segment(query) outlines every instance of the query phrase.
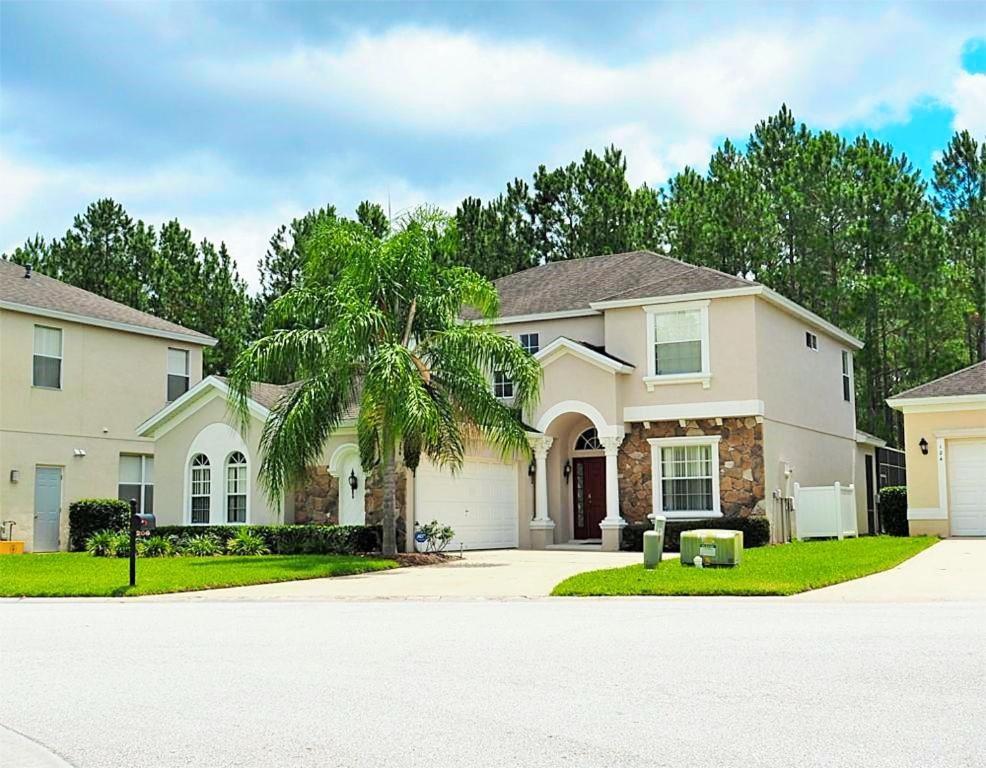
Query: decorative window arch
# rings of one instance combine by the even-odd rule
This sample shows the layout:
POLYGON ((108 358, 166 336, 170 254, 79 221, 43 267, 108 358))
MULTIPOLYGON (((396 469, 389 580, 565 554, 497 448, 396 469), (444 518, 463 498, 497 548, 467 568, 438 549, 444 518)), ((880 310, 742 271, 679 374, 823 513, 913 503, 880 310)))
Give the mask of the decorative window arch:
POLYGON ((211 468, 209 460, 206 455, 200 453, 195 455, 190 463, 190 520, 192 524, 209 524, 210 520, 211 492, 211 468))
POLYGON ((584 430, 575 441, 574 450, 578 451, 587 450, 602 450, 603 446, 599 439, 596 427, 591 427, 584 430))
POLYGON ((235 451, 228 456, 226 463, 226 523, 247 523, 247 459, 241 451, 235 451))

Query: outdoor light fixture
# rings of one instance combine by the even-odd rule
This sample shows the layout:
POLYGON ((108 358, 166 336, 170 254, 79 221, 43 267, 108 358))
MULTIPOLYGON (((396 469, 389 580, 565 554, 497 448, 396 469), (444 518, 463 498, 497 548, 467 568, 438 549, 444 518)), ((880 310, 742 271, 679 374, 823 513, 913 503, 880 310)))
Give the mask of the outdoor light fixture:
POLYGON ((15 484, 18 483, 20 479, 20 470, 16 469, 12 469, 9 476, 11 484, 15 484))
POLYGON ((923 455, 928 455, 928 449, 929 445, 926 439, 922 437, 919 443, 919 447, 923 455))
POLYGON ((358 479, 356 475, 354 470, 352 469, 348 480, 351 490, 352 498, 355 498, 355 493, 358 487, 358 479))
POLYGON ((536 471, 536 465, 534 460, 532 460, 529 465, 528 470, 528 474, 531 479, 531 483, 533 484, 535 479, 536 471))
POLYGON ((570 459, 569 461, 567 458, 563 468, 563 473, 566 484, 568 484, 570 476, 572 471, 570 459))

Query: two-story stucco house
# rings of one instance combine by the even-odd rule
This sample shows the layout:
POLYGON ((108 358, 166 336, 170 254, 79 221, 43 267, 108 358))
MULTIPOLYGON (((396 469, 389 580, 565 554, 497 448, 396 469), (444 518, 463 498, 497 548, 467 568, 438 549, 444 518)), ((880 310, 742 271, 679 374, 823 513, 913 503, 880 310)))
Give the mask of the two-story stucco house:
POLYGON ((217 343, 212 338, 31 271, 11 262, 0 259, 0 522, 13 521, 13 538, 24 540, 28 550, 45 551, 66 548, 69 502, 86 497, 136 498, 146 512, 154 508, 154 442, 137 434, 136 427, 170 400, 175 400, 201 380, 203 347, 217 343))
MULTIPOLYGON (((859 340, 760 284, 648 252, 633 252, 543 265, 496 280, 501 303, 500 330, 518 339, 543 365, 543 386, 538 408, 526 416, 534 459, 503 460, 480 445, 473 446, 461 472, 453 476, 423 461, 415 473, 407 472, 397 500, 406 526, 437 519, 452 525, 463 547, 543 547, 581 541, 615 550, 626 521, 644 521, 650 512, 690 519, 766 513, 776 497, 790 497, 794 481, 804 486, 853 483, 856 459, 852 353, 862 347, 859 340)), ((253 469, 257 464, 259 434, 270 407, 284 390, 258 384, 251 406, 254 421, 244 435, 226 425, 226 386, 221 379, 211 377, 140 427, 139 434, 156 439, 158 478, 168 478, 159 494, 158 521, 190 524, 227 520, 224 502, 208 490, 223 481, 222 457, 238 452, 253 469)), ((274 502, 265 499, 250 469, 245 519, 260 522, 283 515, 285 521, 376 521, 379 510, 379 488, 361 472, 353 427, 349 423, 332 436, 308 483, 274 502)), ((512 396, 512 384, 493 372, 494 394, 507 400, 512 396)))

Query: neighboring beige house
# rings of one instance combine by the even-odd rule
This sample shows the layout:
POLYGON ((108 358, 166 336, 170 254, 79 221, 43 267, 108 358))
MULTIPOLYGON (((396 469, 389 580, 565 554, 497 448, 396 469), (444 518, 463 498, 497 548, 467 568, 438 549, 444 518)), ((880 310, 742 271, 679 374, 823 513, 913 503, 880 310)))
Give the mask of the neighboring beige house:
POLYGON ((27 550, 42 551, 64 549, 68 541, 68 503, 84 497, 135 497, 148 512, 154 507, 154 443, 135 432, 137 425, 172 399, 176 399, 201 379, 203 347, 215 344, 214 339, 0 259, 0 502, 0 522, 13 521, 13 538, 25 541, 27 550))
MULTIPOLYGON (((616 548, 626 521, 644 521, 652 511, 683 520, 767 513, 792 495, 794 482, 807 486, 854 483, 857 456, 852 359, 862 343, 832 324, 757 283, 648 252, 635 252, 547 264, 496 280, 502 310, 497 325, 533 353, 544 367, 540 405, 526 417, 534 459, 504 460, 479 445, 471 447, 462 470, 455 477, 424 462, 399 485, 399 509, 406 527, 438 518, 456 530, 455 548, 574 546, 616 548)), ((140 427, 140 435, 155 439, 159 485, 158 523, 201 523, 224 521, 231 502, 217 484, 227 482, 229 456, 242 455, 247 479, 245 521, 378 521, 380 490, 374 478, 363 478, 352 424, 345 424, 329 442, 308 483, 277 500, 267 500, 257 484, 258 438, 269 409, 284 389, 260 384, 251 401, 253 419, 245 437, 229 427, 226 382, 211 377, 140 427)), ((494 394, 510 400, 512 384, 493 373, 494 394)))
POLYGON ((903 413, 908 480, 907 485, 909 531, 913 535, 964 536, 986 536, 986 361, 969 367, 901 393, 887 401, 890 406, 903 413))

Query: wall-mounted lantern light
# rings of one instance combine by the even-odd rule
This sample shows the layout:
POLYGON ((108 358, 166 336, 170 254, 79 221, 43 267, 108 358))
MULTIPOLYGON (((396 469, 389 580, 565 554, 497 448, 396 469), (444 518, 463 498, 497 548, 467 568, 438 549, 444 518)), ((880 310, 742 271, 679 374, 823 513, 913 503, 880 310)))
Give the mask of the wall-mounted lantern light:
POLYGON ((570 460, 566 459, 565 463, 563 467, 563 473, 566 484, 568 484, 572 469, 570 460))
POLYGON ((926 439, 922 437, 919 443, 919 447, 923 455, 927 455, 928 451, 929 445, 926 439))
POLYGON ((16 469, 11 469, 9 477, 10 479, 10 483, 15 484, 19 483, 20 477, 20 470, 16 469))
POLYGON ((352 498, 355 498, 355 493, 359 485, 357 476, 355 475, 355 471, 352 469, 350 475, 348 479, 349 485, 351 489, 352 498))
POLYGON ((532 460, 529 465, 528 470, 528 474, 531 480, 532 485, 535 481, 536 469, 536 464, 534 460, 532 460))

